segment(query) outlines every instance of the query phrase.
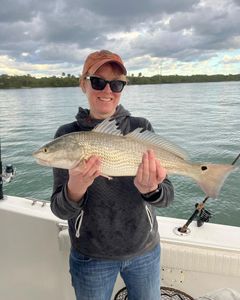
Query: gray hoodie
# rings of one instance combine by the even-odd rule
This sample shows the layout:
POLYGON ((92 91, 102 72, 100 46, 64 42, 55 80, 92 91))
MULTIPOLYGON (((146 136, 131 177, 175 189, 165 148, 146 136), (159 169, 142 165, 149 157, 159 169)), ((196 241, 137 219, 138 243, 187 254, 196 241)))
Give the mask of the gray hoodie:
MULTIPOLYGON (((68 171, 61 169, 53 169, 54 178, 53 193, 51 197, 51 208, 54 214, 62 219, 68 220, 69 228, 69 233, 71 240, 72 247, 81 253, 91 257, 107 259, 129 259, 153 249, 159 242, 159 235, 154 206, 163 207, 167 206, 174 198, 173 186, 167 177, 160 185, 158 193, 148 198, 143 197, 139 192, 133 183, 134 177, 114 177, 111 181, 101 176, 97 177, 84 196, 79 202, 74 202, 69 199, 66 191, 66 187, 68 179, 68 171)), ((76 131, 86 131, 91 130, 102 121, 90 119, 89 110, 80 108, 76 117, 77 121, 61 126, 56 133, 55 138, 68 133, 76 131)), ((149 130, 153 130, 151 125, 146 119, 142 118, 132 117, 129 112, 119 105, 114 116, 123 134, 130 132, 139 127, 149 130)))

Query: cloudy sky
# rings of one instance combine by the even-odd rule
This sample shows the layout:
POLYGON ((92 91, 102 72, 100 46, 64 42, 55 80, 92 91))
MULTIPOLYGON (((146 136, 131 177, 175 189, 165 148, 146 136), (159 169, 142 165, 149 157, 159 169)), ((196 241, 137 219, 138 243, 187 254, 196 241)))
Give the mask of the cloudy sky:
POLYGON ((117 1, 111 0, 0 0, 0 74, 30 74, 34 76, 48 76, 52 75, 61 76, 63 71, 67 74, 80 75, 84 59, 90 52, 101 49, 107 49, 118 53, 124 59, 129 75, 141 72, 146 76, 157 74, 167 75, 172 74, 186 75, 197 74, 235 74, 240 73, 240 0, 121 0, 117 1))

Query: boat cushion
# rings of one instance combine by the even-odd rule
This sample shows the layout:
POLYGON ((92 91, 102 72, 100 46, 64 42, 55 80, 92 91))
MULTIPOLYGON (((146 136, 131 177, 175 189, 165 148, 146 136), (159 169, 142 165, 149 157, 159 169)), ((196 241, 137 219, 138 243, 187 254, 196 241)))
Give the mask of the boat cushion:
POLYGON ((209 293, 204 296, 198 298, 195 300, 240 300, 240 293, 232 289, 228 288, 222 288, 224 289, 217 290, 209 293))

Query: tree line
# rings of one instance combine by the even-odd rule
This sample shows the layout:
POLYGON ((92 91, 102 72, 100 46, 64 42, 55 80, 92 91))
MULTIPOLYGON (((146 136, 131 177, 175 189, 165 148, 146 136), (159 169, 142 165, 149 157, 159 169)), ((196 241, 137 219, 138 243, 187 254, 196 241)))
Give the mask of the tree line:
MULTIPOLYGON (((66 77, 64 72, 61 76, 57 77, 57 76, 37 78, 29 74, 20 76, 14 75, 12 76, 5 74, 0 75, 0 89, 21 88, 32 88, 55 87, 74 87, 79 86, 79 77, 69 74, 66 77)), ((141 74, 143 73, 139 73, 137 77, 133 75, 127 77, 129 86, 130 85, 155 84, 185 83, 202 82, 210 82, 233 81, 240 81, 240 74, 232 75, 233 74, 225 75, 220 74, 212 75, 191 75, 187 76, 181 75, 167 75, 169 76, 156 75, 148 77, 141 74)))

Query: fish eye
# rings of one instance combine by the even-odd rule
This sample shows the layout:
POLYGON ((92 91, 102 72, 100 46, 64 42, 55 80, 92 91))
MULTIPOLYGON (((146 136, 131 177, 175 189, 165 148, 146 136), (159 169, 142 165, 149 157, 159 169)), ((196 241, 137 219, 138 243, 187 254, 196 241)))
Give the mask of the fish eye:
POLYGON ((43 148, 43 152, 46 153, 48 152, 48 150, 45 146, 45 148, 43 148))

